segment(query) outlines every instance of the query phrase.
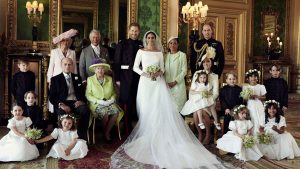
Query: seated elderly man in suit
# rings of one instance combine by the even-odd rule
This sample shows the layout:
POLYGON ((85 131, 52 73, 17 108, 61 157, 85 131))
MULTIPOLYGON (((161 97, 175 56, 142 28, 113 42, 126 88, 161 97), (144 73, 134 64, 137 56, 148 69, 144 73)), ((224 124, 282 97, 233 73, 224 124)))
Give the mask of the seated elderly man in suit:
POLYGON ((75 118, 79 118, 78 130, 78 134, 80 138, 87 140, 87 132, 89 120, 89 116, 90 114, 87 106, 85 103, 86 100, 85 95, 85 91, 82 85, 81 79, 78 75, 71 73, 73 66, 73 61, 69 58, 62 58, 61 65, 63 72, 51 78, 51 83, 49 97, 50 102, 54 105, 54 112, 59 116, 66 114, 74 114, 75 118))

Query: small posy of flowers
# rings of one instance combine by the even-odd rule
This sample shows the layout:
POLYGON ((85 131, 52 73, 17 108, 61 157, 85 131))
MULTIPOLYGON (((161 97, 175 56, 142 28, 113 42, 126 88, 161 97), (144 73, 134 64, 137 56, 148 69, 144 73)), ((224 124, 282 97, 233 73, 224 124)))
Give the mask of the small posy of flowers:
POLYGON ((201 94, 202 98, 207 98, 211 96, 211 93, 208 91, 202 91, 201 94))
MULTIPOLYGON (((160 71, 160 67, 155 65, 150 65, 152 66, 148 66, 146 69, 146 72, 150 74, 156 73, 160 71)), ((151 80, 156 81, 156 78, 152 76, 151 75, 151 80)))
POLYGON ((246 107, 246 106, 242 104, 240 105, 236 108, 233 110, 233 114, 237 114, 241 109, 246 107))
POLYGON ((28 128, 25 132, 25 137, 29 138, 30 139, 35 140, 39 139, 42 135, 42 133, 43 133, 41 129, 32 128, 28 128))
POLYGON ((272 135, 270 134, 264 133, 260 133, 262 134, 257 135, 258 140, 260 144, 270 144, 272 141, 272 135))
POLYGON ((249 135, 245 135, 245 137, 243 139, 243 146, 246 148, 252 148, 255 143, 255 140, 253 136, 249 135))
POLYGON ((243 89, 240 94, 240 98, 241 97, 245 100, 249 100, 250 96, 254 93, 253 92, 250 88, 243 88, 243 89))
POLYGON ((260 73, 261 72, 256 69, 251 69, 247 71, 246 74, 247 75, 252 74, 250 73, 257 72, 259 75, 260 73))
POLYGON ((267 105, 268 107, 268 104, 272 103, 277 104, 277 107, 280 107, 280 103, 275 100, 269 100, 265 102, 264 103, 264 107, 265 109, 267 105))

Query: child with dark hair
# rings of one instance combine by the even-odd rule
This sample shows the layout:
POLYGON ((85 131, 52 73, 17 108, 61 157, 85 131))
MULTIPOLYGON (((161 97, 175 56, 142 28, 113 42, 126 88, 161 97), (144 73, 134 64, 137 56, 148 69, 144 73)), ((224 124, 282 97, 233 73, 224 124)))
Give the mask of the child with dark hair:
POLYGON ((87 145, 85 140, 79 139, 78 140, 78 136, 75 123, 75 117, 74 117, 70 115, 66 114, 60 117, 60 119, 59 128, 55 128, 53 132, 50 135, 43 138, 35 141, 35 143, 42 143, 53 139, 57 139, 57 140, 52 147, 50 151, 46 157, 61 158, 65 160, 72 160, 76 159, 83 158, 87 155, 88 150, 87 145))
POLYGON ((281 69, 282 68, 278 65, 274 64, 270 67, 269 71, 271 75, 271 77, 264 82, 264 84, 266 88, 267 93, 266 96, 266 100, 275 100, 280 103, 280 109, 284 110, 279 112, 282 116, 283 114, 287 109, 288 107, 288 87, 287 83, 284 79, 280 77, 281 69))
POLYGON ((240 86, 236 85, 237 76, 233 73, 229 72, 231 73, 226 73, 226 85, 220 90, 219 101, 220 99, 221 109, 222 113, 224 113, 224 133, 227 133, 229 124, 230 120, 231 122, 232 117, 230 114, 230 113, 235 106, 243 103, 243 99, 240 96, 242 89, 240 86))
POLYGON ((265 124, 264 128, 262 128, 267 134, 271 134, 273 139, 271 144, 260 144, 260 148, 263 154, 270 159, 274 159, 279 160, 286 158, 289 159, 293 159, 300 156, 300 150, 297 144, 297 143, 293 137, 289 132, 285 131, 286 126, 286 122, 285 117, 281 116, 278 112, 280 111, 280 105, 277 101, 273 100, 269 100, 264 103, 265 111, 265 124))
POLYGON ((43 115, 41 110, 36 104, 36 99, 37 95, 33 92, 35 91, 29 91, 25 93, 24 98, 24 99, 26 103, 24 110, 24 116, 26 117, 30 117, 32 121, 32 127, 40 129, 46 129, 46 124, 44 120, 43 119, 43 115))
POLYGON ((24 94, 28 91, 34 91, 35 89, 35 74, 31 71, 29 69, 29 63, 28 61, 19 59, 17 64, 19 69, 19 72, 15 73, 13 76, 13 83, 12 92, 15 99, 15 102, 20 105, 24 109, 26 104, 24 100, 24 94))
POLYGON ((8 122, 7 128, 10 129, 9 133, 3 137, 0 141, 0 161, 26 161, 35 159, 39 156, 39 152, 36 146, 31 144, 32 140, 26 137, 25 132, 31 125, 32 123, 31 119, 28 117, 24 117, 23 114, 23 110, 21 106, 15 103, 12 107, 12 108, 11 112, 13 116, 8 122))
POLYGON ((264 109, 262 101, 263 100, 265 99, 266 90, 264 85, 258 84, 259 71, 255 69, 251 69, 247 72, 246 73, 246 78, 248 82, 248 84, 243 86, 243 91, 247 90, 247 89, 251 91, 249 99, 247 101, 247 107, 249 110, 251 120, 254 126, 253 129, 253 135, 257 135, 255 134, 259 133, 259 128, 264 125, 264 120, 265 116, 264 113, 264 109))
POLYGON ((234 153, 236 158, 240 160, 247 161, 252 160, 256 161, 258 160, 263 156, 255 143, 251 148, 247 148, 243 146, 243 139, 248 135, 252 135, 251 131, 253 127, 252 121, 248 119, 249 112, 246 106, 244 105, 238 105, 233 108, 233 115, 235 120, 234 121, 230 121, 229 126, 230 131, 227 132, 223 137, 218 140, 217 141, 217 148, 227 153, 227 152, 234 153))

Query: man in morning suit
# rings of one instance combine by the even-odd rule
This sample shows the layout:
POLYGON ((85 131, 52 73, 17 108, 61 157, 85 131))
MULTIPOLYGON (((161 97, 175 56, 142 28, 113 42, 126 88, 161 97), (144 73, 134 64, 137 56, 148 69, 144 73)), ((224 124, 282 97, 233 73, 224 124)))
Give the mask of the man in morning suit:
POLYGON ((139 75, 133 71, 133 67, 137 51, 141 48, 143 48, 142 42, 138 39, 140 32, 140 28, 139 24, 135 23, 131 23, 128 28, 129 38, 120 42, 119 43, 116 49, 114 59, 114 67, 115 79, 117 84, 120 88, 120 92, 119 101, 121 104, 126 105, 126 115, 128 122, 129 133, 133 128, 138 119, 137 120, 136 103, 136 98, 139 79, 139 75))
POLYGON ((212 69, 214 73, 218 74, 219 77, 219 79, 222 74, 224 66, 224 50, 221 42, 216 40, 212 38, 212 30, 210 25, 206 24, 204 24, 203 27, 202 32, 204 39, 198 40, 195 42, 194 43, 194 44, 191 51, 190 66, 192 74, 197 70, 204 69, 200 67, 201 56, 202 57, 205 53, 206 55, 206 49, 204 49, 204 52, 196 52, 199 51, 206 43, 207 45, 207 47, 212 47, 215 49, 216 55, 213 61, 212 69))
POLYGON ((80 75, 84 83, 88 79, 86 78, 91 76, 95 73, 89 71, 89 67, 96 58, 100 59, 102 63, 109 63, 109 58, 107 49, 101 46, 100 45, 101 36, 99 31, 94 29, 90 32, 89 36, 91 43, 90 45, 82 50, 80 57, 79 65, 79 69, 80 75))
POLYGON ((77 130, 80 138, 87 140, 87 132, 89 121, 89 111, 87 106, 85 103, 86 100, 85 95, 85 91, 83 87, 81 78, 77 75, 72 73, 71 72, 73 65, 73 61, 69 58, 63 58, 61 62, 63 72, 51 78, 51 84, 50 88, 49 97, 50 102, 54 105, 54 113, 59 116, 66 114, 74 114, 76 118, 79 118, 78 126, 77 130))

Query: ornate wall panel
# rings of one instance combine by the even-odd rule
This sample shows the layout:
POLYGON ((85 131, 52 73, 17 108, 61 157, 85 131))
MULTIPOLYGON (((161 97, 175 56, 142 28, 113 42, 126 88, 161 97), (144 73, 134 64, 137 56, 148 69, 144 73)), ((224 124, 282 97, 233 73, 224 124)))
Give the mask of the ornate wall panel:
POLYGON ((236 55, 236 46, 237 48, 236 40, 237 34, 236 36, 237 28, 237 20, 236 18, 232 18, 226 17, 225 20, 225 32, 224 37, 225 35, 224 42, 224 53, 226 57, 226 60, 231 60, 235 61, 237 60, 236 55))
POLYGON ((161 41, 163 46, 166 51, 167 47, 167 39, 169 35, 168 34, 168 19, 167 21, 168 17, 168 0, 161 0, 160 3, 161 1, 160 7, 161 11, 160 12, 161 16, 160 19, 160 27, 161 25, 160 29, 161 41))

